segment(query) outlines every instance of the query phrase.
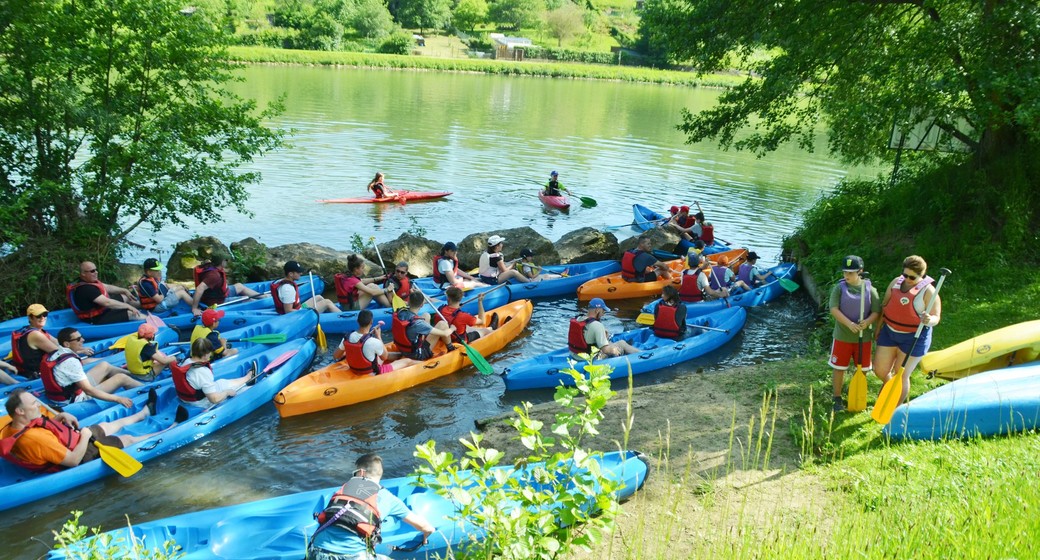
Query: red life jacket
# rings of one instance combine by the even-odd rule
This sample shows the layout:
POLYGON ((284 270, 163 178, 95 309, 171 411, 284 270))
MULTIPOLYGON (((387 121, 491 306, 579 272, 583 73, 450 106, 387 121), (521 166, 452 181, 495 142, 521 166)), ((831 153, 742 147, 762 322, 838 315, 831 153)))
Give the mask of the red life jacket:
MULTIPOLYGON (((438 285, 444 284, 447 280, 439 270, 439 264, 441 260, 449 259, 448 257, 441 255, 436 255, 433 260, 433 271, 432 275, 435 283, 438 285)), ((453 263, 453 274, 458 275, 459 262, 457 257, 449 258, 453 263)))
POLYGON ((40 367, 41 362, 44 357, 44 351, 37 349, 33 349, 29 344, 28 336, 31 332, 38 331, 46 335, 47 333, 42 329, 27 326, 12 332, 11 335, 11 342, 12 362, 16 367, 19 374, 33 379, 39 377, 40 367))
POLYGON ((148 310, 152 310, 158 306, 159 302, 149 296, 144 295, 147 293, 142 286, 147 284, 151 284, 153 293, 158 295, 161 294, 158 281, 153 278, 146 276, 142 276, 137 282, 134 287, 134 291, 138 298, 142 309, 148 310))
POLYGON ((361 282, 359 277, 354 276, 343 273, 336 273, 334 276, 334 282, 339 303, 347 309, 353 308, 358 299, 358 291, 357 284, 361 282))
POLYGON ((453 308, 445 305, 438 309, 440 313, 447 322, 449 327, 454 327, 458 336, 461 337, 465 337, 467 325, 458 323, 457 320, 461 311, 461 308, 453 308))
POLYGON ((395 276, 391 276, 387 281, 386 285, 393 285, 395 293, 403 300, 407 302, 410 295, 411 289, 410 279, 407 276, 402 278, 396 278, 395 276))
POLYGON ((714 244, 715 240, 713 232, 714 226, 710 225, 702 225, 702 231, 700 235, 700 239, 704 242, 706 246, 710 246, 714 244))
POLYGON ((699 270, 682 274, 680 287, 678 291, 680 300, 684 302, 699 302, 704 300, 704 294, 698 284, 699 277, 704 273, 699 270))
POLYGON ((226 272, 214 266, 210 262, 197 266, 193 269, 194 282, 197 289, 202 282, 202 277, 215 270, 220 275, 220 284, 215 287, 210 287, 205 290, 202 295, 200 301, 208 306, 223 303, 226 299, 228 295, 228 288, 226 272))
POLYGON ((348 338, 344 338, 343 343, 345 354, 345 359, 348 366, 353 372, 361 374, 380 374, 379 367, 378 357, 370 361, 364 356, 363 347, 366 341, 373 337, 373 333, 369 332, 364 335, 356 342, 349 342, 349 333, 348 338))
POLYGON ((292 309, 295 310, 299 310, 301 306, 299 291, 299 287, 292 281, 288 279, 282 279, 271 283, 271 293, 274 303, 275 310, 278 314, 283 315, 286 313, 283 302, 282 303, 277 292, 282 285, 289 285, 293 287, 295 293, 295 297, 292 309))
POLYGON ((376 198, 385 198, 385 188, 383 182, 378 182, 372 185, 372 190, 376 198))
POLYGON ((589 324, 597 319, 588 318, 584 321, 580 321, 576 318, 572 318, 570 321, 568 336, 568 347, 573 354, 590 353, 591 347, 585 338, 585 332, 589 324))
POLYGON ((920 323, 920 317, 913 303, 917 295, 932 282, 932 278, 926 276, 907 292, 903 293, 899 288, 905 279, 901 278, 892 286, 888 302, 883 309, 884 322, 892 328, 900 331, 915 330, 920 323))
POLYGON ((657 305, 654 313, 655 317, 653 327, 654 334, 659 337, 674 339, 678 337, 681 332, 676 319, 676 307, 666 305, 662 302, 657 305))
POLYGON ((40 465, 27 462, 18 457, 14 453, 14 447, 18 439, 28 430, 34 428, 42 428, 52 432, 62 445, 70 450, 74 449, 79 443, 81 435, 79 431, 60 422, 45 417, 41 417, 31 421, 26 427, 15 434, 0 440, 0 456, 18 466, 37 473, 47 473, 59 471, 63 468, 61 465, 51 464, 40 465))
POLYGON ((88 310, 83 310, 75 305, 73 294, 75 290, 84 285, 95 285, 100 291, 102 296, 107 296, 107 290, 102 282, 98 281, 92 282, 85 282, 81 280, 68 285, 66 295, 71 308, 79 319, 84 320, 93 318, 102 314, 108 309, 104 306, 95 304, 94 307, 88 310))
POLYGON ((644 252, 638 249, 634 249, 625 252, 621 261, 621 274, 623 279, 627 281, 636 281, 637 279, 642 277, 643 271, 636 271, 634 267, 634 261, 637 256, 644 252))
POLYGON ((55 403, 73 402, 75 398, 83 392, 76 384, 64 387, 58 384, 54 374, 54 370, 58 365, 71 358, 79 359, 75 353, 67 352, 53 360, 53 353, 44 357, 40 365, 40 377, 44 387, 46 398, 55 403))
POLYGON ((417 346, 421 345, 426 336, 419 335, 415 341, 409 339, 407 333, 407 328, 420 319, 416 314, 407 320, 403 320, 399 318, 400 311, 411 311, 407 309, 395 311, 392 316, 392 331, 393 339, 399 351, 406 353, 411 353, 417 346))
POLYGON ((172 375, 173 383, 177 394, 180 399, 186 402, 197 402, 207 397, 201 389, 194 388, 187 380, 187 373, 192 369, 198 367, 209 367, 211 362, 196 362, 186 365, 177 364, 175 361, 169 365, 172 375))
POLYGON ((381 488, 378 483, 363 477, 352 477, 331 498, 325 509, 314 516, 320 525, 312 537, 330 526, 340 527, 364 539, 369 549, 381 542, 381 515, 378 508, 378 493, 381 488))

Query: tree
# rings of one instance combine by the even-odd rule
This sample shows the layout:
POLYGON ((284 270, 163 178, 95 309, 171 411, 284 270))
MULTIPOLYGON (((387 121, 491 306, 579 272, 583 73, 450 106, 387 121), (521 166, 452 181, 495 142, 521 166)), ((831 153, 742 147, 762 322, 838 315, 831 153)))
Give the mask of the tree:
POLYGON ((509 25, 512 29, 517 30, 523 27, 529 27, 535 25, 544 9, 544 2, 540 0, 497 0, 491 4, 489 12, 489 20, 509 25))
POLYGON ((226 84, 235 79, 225 51, 226 37, 204 11, 183 12, 180 0, 21 0, 0 6, 0 102, 0 192, 5 202, 0 213, 0 241, 4 262, 0 279, 9 289, 0 303, 7 309, 20 299, 57 302, 74 259, 87 258, 111 267, 130 233, 146 223, 156 229, 169 224, 182 224, 187 215, 204 222, 218 219, 223 208, 245 211, 246 186, 259 180, 258 173, 240 171, 241 164, 282 144, 283 134, 264 125, 280 108, 262 110, 226 90, 226 84))
POLYGON ((476 26, 486 22, 489 8, 486 0, 459 0, 452 13, 452 21, 455 27, 462 30, 466 30, 473 34, 476 26))
POLYGON ((817 122, 827 122, 831 149, 851 162, 864 162, 885 155, 894 122, 901 132, 926 119, 934 119, 939 128, 965 144, 981 166, 1040 138, 1040 91, 1035 82, 1040 73, 1040 8, 1035 0, 1013 0, 924 2, 920 0, 867 0, 826 3, 798 0, 779 3, 756 0, 650 0, 643 17, 653 42, 662 42, 674 60, 689 60, 702 71, 724 70, 735 60, 752 75, 742 85, 722 95, 717 107, 696 115, 685 113, 680 127, 692 141, 711 138, 723 145, 767 152, 790 140, 812 148, 817 122), (754 121, 752 133, 743 132, 754 121))
POLYGON ((450 0, 400 0, 397 15, 399 21, 405 27, 420 29, 420 33, 424 33, 426 28, 442 29, 446 27, 451 17, 451 11, 450 0))
POLYGON ((394 24, 393 19, 385 4, 382 0, 359 0, 354 13, 351 25, 362 37, 380 39, 388 36, 394 31, 394 24))
POLYGON ((561 7, 555 10, 548 12, 546 16, 546 23, 547 29, 550 35, 558 39, 558 46, 562 47, 563 40, 568 39, 572 37, 585 29, 582 10, 572 3, 568 2, 561 7))

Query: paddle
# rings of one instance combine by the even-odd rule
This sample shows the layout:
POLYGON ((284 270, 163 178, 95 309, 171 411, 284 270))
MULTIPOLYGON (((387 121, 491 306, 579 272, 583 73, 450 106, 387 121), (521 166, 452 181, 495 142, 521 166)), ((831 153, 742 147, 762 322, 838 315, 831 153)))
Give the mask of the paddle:
POLYGON ((785 290, 789 292, 793 292, 799 289, 800 285, 796 282, 787 278, 779 278, 778 281, 781 287, 785 290))
MULTIPOLYGON (((863 333, 861 328, 859 335, 859 339, 857 351, 857 367, 849 385, 847 410, 851 412, 857 412, 865 410, 867 399, 866 395, 867 387, 867 381, 862 369, 862 349, 863 333)), ((865 300, 870 289, 869 277, 869 273, 864 272, 860 274, 862 287, 859 304, 859 323, 862 323, 864 319, 865 300)))
MULTIPOLYGON (((245 342, 261 344, 280 344, 287 341, 287 335, 283 333, 267 333, 244 338, 234 339, 227 339, 227 342, 245 342)), ((171 346, 190 345, 192 342, 177 342, 169 344, 171 346)))
MULTIPOLYGON (((507 286, 507 284, 499 284, 483 292, 483 296, 503 287, 507 286)), ((460 307, 475 300, 480 297, 481 294, 476 294, 478 295, 466 299, 460 302, 460 307)))
POLYGON ((452 337, 456 339, 464 348, 467 355, 475 367, 484 375, 489 375, 494 373, 494 369, 480 353, 465 342, 462 337, 458 336, 455 328, 441 313, 425 293, 420 292, 427 303, 432 306, 437 314, 448 326, 452 333, 452 337))
MULTIPOLYGON (((594 198, 579 195, 572 190, 567 188, 561 184, 559 186, 560 190, 579 199, 581 201, 582 207, 589 208, 598 206, 598 202, 594 198)), ((544 188, 546 185, 533 179, 528 180, 544 188)))
POLYGON ((130 477, 142 469, 142 464, 122 449, 102 444, 95 440, 93 443, 99 450, 100 459, 123 477, 130 477))
MULTIPOLYGON (((925 325, 921 322, 917 327, 911 352, 907 352, 897 372, 885 383, 880 392, 870 416, 879 423, 888 425, 896 408, 899 404, 902 392, 902 376, 913 349, 916 345, 925 325)), ((932 298, 926 308, 925 314, 929 313, 937 300, 941 289, 946 277, 953 273, 948 269, 943 267, 940 271, 941 275, 932 298)))
MULTIPOLYGON (((714 266, 711 266, 710 261, 708 264, 711 275, 715 280, 719 287, 719 290, 726 294, 726 289, 722 282, 718 278, 715 271, 714 266)), ((728 296, 723 296, 723 300, 727 308, 731 308, 731 305, 728 296)))
MULTIPOLYGON (((654 315, 650 313, 641 313, 637 318, 637 323, 650 326, 654 324, 654 315)), ((731 332, 727 329, 723 329, 712 327, 693 324, 689 324, 687 328, 698 328, 703 330, 728 333, 731 332)))
MULTIPOLYGON (((316 323, 316 341, 321 352, 327 351, 327 340, 320 323, 320 313, 317 309, 317 305, 316 304, 314 310, 318 319, 316 323)), ((311 289, 312 297, 317 304, 317 295, 315 291, 312 272, 308 270, 308 275, 311 289)))

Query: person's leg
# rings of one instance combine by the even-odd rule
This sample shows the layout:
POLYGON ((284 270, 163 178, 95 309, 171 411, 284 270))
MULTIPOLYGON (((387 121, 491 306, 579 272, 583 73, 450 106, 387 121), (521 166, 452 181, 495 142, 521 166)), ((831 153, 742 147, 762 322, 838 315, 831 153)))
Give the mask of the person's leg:
MULTIPOLYGON (((172 298, 175 298, 190 305, 192 302, 192 296, 181 286, 176 284, 168 285, 169 291, 166 299, 164 302, 172 298)), ((170 307, 172 307, 171 303, 170 307)))
POLYGON ((260 293, 240 283, 236 283, 228 287, 234 290, 232 293, 229 289, 229 297, 238 295, 247 296, 251 298, 255 298, 261 295, 260 293))
MULTIPOLYGON (((429 344, 431 349, 435 347, 438 341, 442 343, 447 348, 451 341, 449 336, 435 334, 433 333, 427 335, 427 341, 429 344)), ((451 331, 445 321, 441 320, 434 325, 434 329, 445 331, 451 331)))
POLYGON ((108 422, 102 422, 92 426, 92 432, 98 435, 103 435, 112 436, 124 428, 130 425, 135 424, 144 420, 150 415, 147 407, 143 407, 139 412, 108 422), (97 434, 98 430, 102 434, 97 434))
POLYGON ((641 350, 631 345, 626 341, 618 341, 612 344, 617 347, 620 351, 627 355, 639 353, 641 350))
POLYGON ((100 383, 94 385, 105 392, 112 393, 124 389, 140 387, 143 383, 125 374, 117 374, 106 379, 100 383))
POLYGON ((141 383, 130 376, 128 371, 118 368, 107 362, 100 362, 86 373, 93 385, 100 387, 111 393, 111 390, 104 387, 110 387, 117 386, 120 388, 129 388, 141 386, 141 383))
POLYGON ((519 283, 526 283, 530 280, 516 269, 511 269, 499 274, 498 281, 499 284, 505 283, 512 279, 516 280, 519 283))
POLYGON ((409 358, 402 357, 383 365, 390 365, 392 370, 399 370, 422 362, 409 358))

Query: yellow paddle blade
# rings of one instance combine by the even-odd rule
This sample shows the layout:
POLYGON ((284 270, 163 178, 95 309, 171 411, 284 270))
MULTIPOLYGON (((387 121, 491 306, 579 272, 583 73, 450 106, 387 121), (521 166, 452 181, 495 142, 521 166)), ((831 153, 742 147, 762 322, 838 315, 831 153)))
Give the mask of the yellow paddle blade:
POLYGON ((850 382, 848 393, 848 401, 847 410, 851 412, 859 412, 865 410, 867 399, 867 380, 861 366, 857 365, 856 371, 850 382))
POLYGON ((645 325, 653 325, 655 320, 654 315, 649 313, 640 313, 637 317, 636 321, 640 324, 645 325))
POLYGON ((896 373, 881 389, 874 407, 871 413, 871 417, 877 422, 881 424, 888 424, 896 408, 899 404, 902 388, 902 379, 903 369, 901 366, 896 373))
POLYGON ((396 291, 392 293, 392 299, 391 303, 392 305, 392 309, 395 310, 401 309, 407 307, 407 303, 398 295, 396 291))
POLYGON ((319 350, 323 352, 327 350, 327 341, 326 336, 323 330, 318 323, 316 333, 316 341, 318 345, 319 350))
POLYGON ((142 464, 123 450, 112 446, 104 445, 97 441, 92 442, 98 447, 101 459, 114 470, 124 477, 129 477, 135 474, 142 468, 142 464))
POLYGON ((113 343, 109 348, 112 349, 125 349, 128 341, 131 335, 127 335, 122 337, 113 343))

